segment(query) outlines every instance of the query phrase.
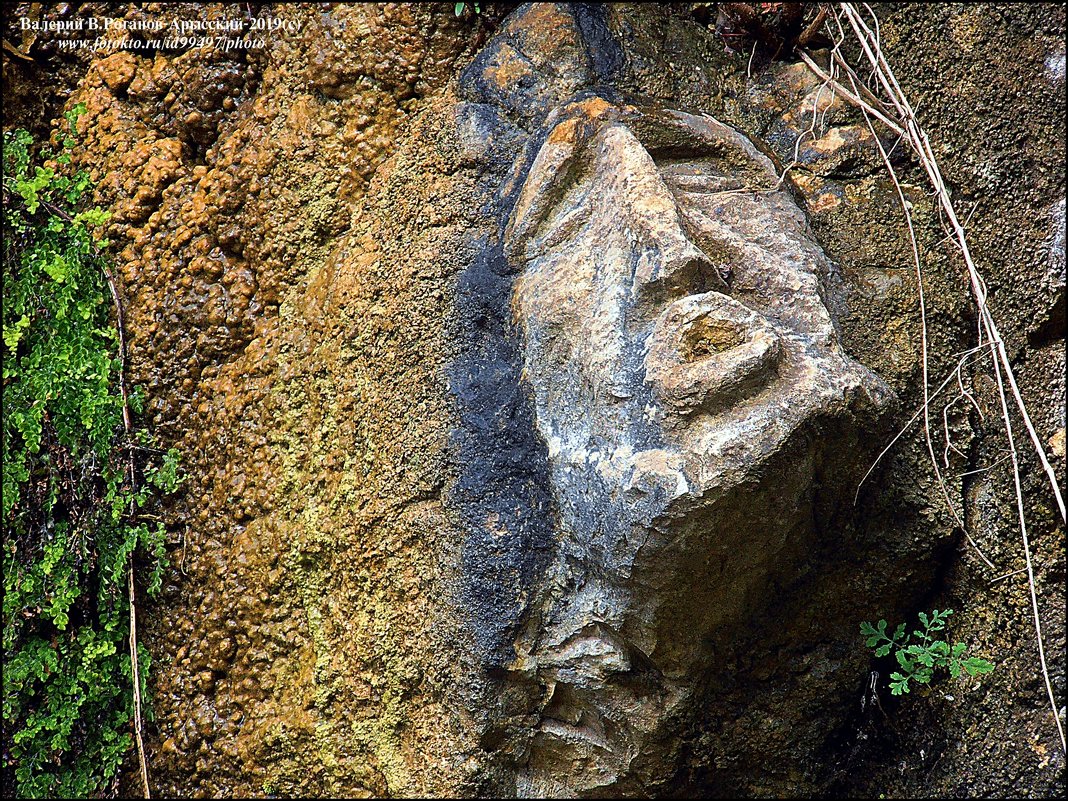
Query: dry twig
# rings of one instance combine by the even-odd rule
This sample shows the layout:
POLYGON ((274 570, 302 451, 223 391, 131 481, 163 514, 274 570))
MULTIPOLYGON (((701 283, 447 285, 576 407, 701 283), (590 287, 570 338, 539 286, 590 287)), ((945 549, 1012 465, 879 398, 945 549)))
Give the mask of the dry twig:
MULTIPOLYGON (((1063 750, 1068 751, 1047 667, 1023 498, 1019 461, 1007 398, 1011 396, 1049 482, 1064 523, 1065 507, 1058 481, 1033 424, 1015 379, 1005 346, 987 303, 988 291, 969 250, 965 229, 959 220, 929 141, 881 49, 877 18, 865 3, 864 8, 873 20, 871 27, 855 4, 842 2, 833 15, 841 35, 832 53, 833 63, 844 68, 853 90, 847 90, 835 77, 819 69, 806 53, 799 54, 812 71, 826 81, 862 111, 905 210, 917 268, 923 318, 922 280, 912 223, 900 186, 887 154, 875 133, 872 118, 879 120, 908 141, 925 170, 942 213, 952 231, 952 240, 959 250, 967 269, 970 287, 980 315, 979 350, 989 348, 1013 470, 1014 487, 1041 670, 1063 750), (871 73, 886 100, 875 98, 841 54, 840 46, 846 37, 843 21, 848 25, 871 67, 871 73), (898 121, 892 122, 879 110, 880 106, 892 110, 898 121)), ((959 518, 949 500, 931 444, 927 417, 930 400, 927 377, 926 330, 924 330, 923 354, 925 431, 933 466, 954 518, 959 518)), ((964 396, 974 404, 974 400, 960 385, 964 396)), ((905 428, 919 416, 919 411, 905 428)), ((967 530, 960 526, 970 541, 967 530)), ((984 562, 993 567, 984 555, 984 562)))

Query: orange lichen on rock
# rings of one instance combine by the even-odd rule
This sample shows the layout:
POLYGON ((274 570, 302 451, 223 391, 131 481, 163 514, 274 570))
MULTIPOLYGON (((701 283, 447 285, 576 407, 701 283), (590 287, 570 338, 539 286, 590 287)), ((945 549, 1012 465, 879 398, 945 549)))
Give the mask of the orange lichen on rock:
MULTIPOLYGON (((430 791, 412 781, 400 755, 434 752, 405 742, 445 737, 439 726, 383 741, 367 705, 383 703, 381 661, 391 646, 347 572, 369 583, 383 578, 375 548, 410 548, 418 526, 447 526, 434 495, 442 458, 425 456, 428 441, 444 449, 444 409, 424 351, 412 354, 420 335, 393 322, 423 300, 408 299, 382 313, 353 317, 361 296, 377 307, 401 258, 373 252, 332 256, 378 168, 394 151, 413 113, 454 74, 469 42, 449 9, 388 4, 277 7, 273 13, 293 25, 261 51, 227 51, 208 45, 183 52, 119 51, 93 61, 69 103, 85 102, 77 159, 93 169, 99 204, 113 211, 109 229, 125 296, 132 380, 146 389, 147 411, 160 439, 179 448, 191 480, 172 514, 172 572, 144 633, 156 658, 153 788, 164 794, 257 795, 267 780, 294 793, 382 794, 399 783, 414 795, 430 791), (328 259, 351 286, 295 317, 305 286, 320 286, 328 259), (406 403, 375 401, 365 370, 385 369, 401 358, 414 367, 391 378, 406 403), (407 482, 429 508, 389 509, 382 485, 407 482), (326 600, 345 608, 346 629, 335 631, 318 610, 326 600), (327 507, 367 511, 321 517, 327 507), (352 709, 330 706, 332 697, 353 699, 352 709), (382 415, 398 421, 391 435, 382 431, 382 415), (365 768, 341 769, 353 757, 365 768)), ((441 191, 434 199, 410 197, 411 169, 406 167, 361 215, 391 227, 406 215, 435 211, 452 190, 426 181, 424 191, 441 191)), ((398 594, 418 598, 436 568, 396 576, 398 594)), ((257 13, 245 5, 208 4, 198 12, 207 21, 257 13)), ((183 12, 178 7, 148 6, 130 9, 128 19, 151 16, 167 24, 183 12)), ((425 627, 430 612, 413 606, 404 626, 425 627)), ((445 296, 439 288, 430 311, 440 319, 445 296)), ((361 221, 361 238, 382 240, 361 221)), ((417 144, 408 161, 418 160, 428 144, 417 144)), ((414 692, 421 682, 413 673, 404 692, 414 692)), ((440 287, 440 276, 414 287, 440 287)), ((416 665, 432 659, 395 656, 416 665)))

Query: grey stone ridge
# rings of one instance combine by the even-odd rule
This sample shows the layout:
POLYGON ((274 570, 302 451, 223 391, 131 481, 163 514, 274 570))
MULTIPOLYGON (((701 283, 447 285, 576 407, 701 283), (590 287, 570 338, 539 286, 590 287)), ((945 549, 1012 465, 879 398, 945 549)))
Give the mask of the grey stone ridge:
POLYGON ((449 373, 461 425, 453 440, 460 478, 452 498, 466 525, 463 600, 484 664, 507 681, 529 686, 526 738, 514 765, 519 794, 562 795, 654 786, 673 771, 672 731, 693 700, 696 677, 711 665, 709 639, 718 628, 753 611, 772 577, 791 567, 813 537, 813 484, 838 446, 874 420, 890 398, 883 381, 843 353, 819 280, 830 268, 800 209, 780 185, 774 166, 745 135, 705 115, 685 113, 619 94, 606 84, 623 55, 594 8, 532 3, 517 11, 462 78, 467 101, 457 113, 465 147, 501 180, 487 195, 487 213, 500 223, 462 279, 457 304, 464 351, 449 373))

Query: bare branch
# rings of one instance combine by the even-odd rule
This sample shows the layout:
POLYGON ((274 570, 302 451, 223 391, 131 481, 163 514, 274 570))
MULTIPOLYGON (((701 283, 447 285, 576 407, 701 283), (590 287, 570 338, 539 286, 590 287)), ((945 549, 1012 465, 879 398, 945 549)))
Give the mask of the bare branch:
MULTIPOLYGON (((881 49, 877 17, 866 3, 863 7, 873 21, 874 28, 868 25, 858 8, 852 3, 841 3, 833 18, 843 33, 842 19, 847 21, 872 68, 872 75, 881 87, 900 122, 898 129, 903 131, 926 171, 942 213, 952 229, 952 240, 959 250, 967 268, 970 286, 980 314, 978 338, 981 347, 989 346, 1012 464, 1015 493, 1041 671, 1063 750, 1068 753, 1065 737, 1047 667, 1025 512, 1018 454, 1013 433, 1008 398, 1010 394, 1049 482, 1064 522, 1065 506, 1058 481, 1018 388, 1003 340, 987 304, 988 290, 970 254, 964 226, 960 223, 927 135, 919 125, 916 116, 881 49)), ((882 119, 874 104, 862 99, 863 92, 855 79, 856 72, 847 66, 846 70, 855 92, 843 95, 861 109, 874 136, 871 118, 882 119)), ((884 148, 876 137, 876 143, 900 195, 900 189, 884 148)), ((927 392, 925 350, 924 354, 925 402, 922 410, 926 418, 929 401, 927 392)), ((820 77, 829 78, 802 54, 806 64, 820 77)), ((932 462, 942 487, 940 472, 932 452, 932 462)), ((962 396, 976 402, 961 386, 962 396)), ((995 581, 1013 574, 998 577, 995 581)))

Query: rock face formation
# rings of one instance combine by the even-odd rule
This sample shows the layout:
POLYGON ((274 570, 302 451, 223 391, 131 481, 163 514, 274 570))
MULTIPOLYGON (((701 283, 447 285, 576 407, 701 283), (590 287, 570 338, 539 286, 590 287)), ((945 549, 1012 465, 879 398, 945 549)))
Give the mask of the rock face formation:
MULTIPOLYGON (((902 437, 857 493, 857 480, 922 401, 918 288, 896 198, 866 125, 801 64, 753 62, 682 11, 659 4, 534 3, 455 18, 452 4, 282 4, 262 9, 245 4, 71 4, 25 14, 224 19, 270 12, 289 26, 262 51, 59 53, 81 78, 69 102, 86 102, 79 158, 94 171, 127 302, 133 378, 147 388, 147 413, 161 440, 180 448, 190 477, 167 519, 173 570, 141 628, 154 657, 154 720, 147 732, 153 788, 169 796, 726 796, 1056 794, 1064 769, 1035 673, 1023 586, 978 566, 946 508, 921 435, 902 437), (960 637, 999 666, 984 682, 870 703, 892 666, 871 659, 856 635, 860 620, 902 620, 932 606, 957 608, 960 637)), ((1025 393, 1038 404, 1042 437, 1063 443, 1063 7, 879 6, 886 49, 922 38, 933 61, 896 58, 944 138, 946 175, 984 195, 972 221, 977 258, 995 266, 1007 248, 1020 257, 988 275, 1025 393), (1015 119, 1020 108, 1037 133, 1021 145, 1015 119), (954 94, 923 71, 953 76, 954 94)), ((989 381, 964 374, 982 417, 963 401, 945 412, 945 491, 1003 573, 1019 568, 1008 476, 993 469, 1004 446, 988 422, 998 415, 989 381)), ((976 341, 973 314, 918 172, 899 160, 923 253, 929 371, 941 380, 976 341)), ((1063 594, 1063 529, 1025 468, 1041 598, 1063 594)), ((1063 652, 1063 609, 1049 616, 1048 653, 1063 652)), ((1063 698, 1063 662, 1053 677, 1063 698)))
MULTIPOLYGON (((814 535, 810 495, 824 447, 838 447, 827 421, 858 414, 868 422, 889 393, 880 379, 844 355, 820 291, 828 260, 812 239, 802 212, 779 184, 772 162, 740 133, 706 116, 628 104, 615 105, 594 94, 552 110, 532 140, 538 143, 499 244, 515 278, 509 307, 517 324, 538 439, 546 445, 554 520, 548 564, 533 587, 508 669, 528 676, 543 688, 538 722, 516 789, 523 795, 563 795, 655 787, 674 775, 672 741, 681 713, 695 704, 695 679, 713 666, 707 638, 718 626, 744 619, 766 591, 769 574, 789 573, 814 535), (754 497, 766 498, 769 506, 750 514, 754 497)), ((530 25, 521 13, 512 25, 530 25)))
MULTIPOLYGON (((795 578, 835 496, 824 489, 820 511, 813 500, 816 478, 842 488, 863 459, 856 435, 871 427, 891 394, 880 378, 843 354, 821 283, 831 268, 771 160, 740 132, 715 120, 621 94, 610 85, 617 59, 602 11, 536 6, 518 10, 461 78, 460 129, 474 154, 486 140, 511 144, 483 152, 483 163, 514 159, 487 203, 500 225, 482 241, 482 256, 468 272, 497 277, 496 354, 513 365, 504 381, 530 396, 509 403, 509 421, 497 438, 474 433, 489 421, 476 415, 457 451, 471 481, 513 476, 505 491, 453 496, 466 518, 466 605, 485 665, 503 673, 502 684, 516 690, 507 769, 520 795, 571 795, 604 792, 646 793, 669 786, 681 768, 677 735, 691 727, 720 633, 766 605, 770 585, 795 578), (517 436, 526 439, 528 459, 511 471, 497 469, 517 436)), ((453 390, 463 418, 468 406, 498 413, 476 358, 454 367, 453 390)))

